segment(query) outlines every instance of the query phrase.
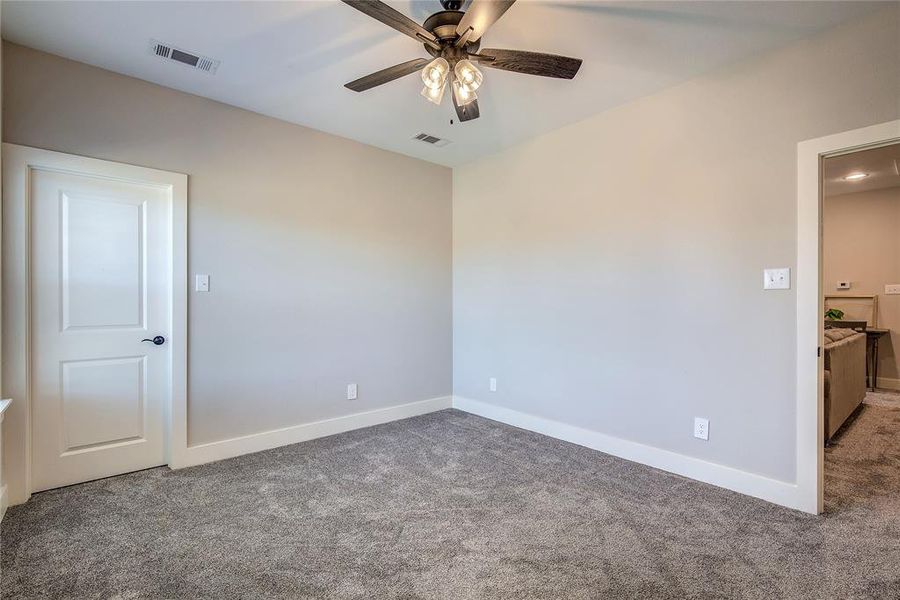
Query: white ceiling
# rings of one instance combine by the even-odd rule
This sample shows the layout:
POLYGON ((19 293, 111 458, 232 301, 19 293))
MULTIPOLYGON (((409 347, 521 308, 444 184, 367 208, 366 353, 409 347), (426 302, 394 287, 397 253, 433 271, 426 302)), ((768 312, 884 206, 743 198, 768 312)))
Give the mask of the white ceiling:
MULTIPOLYGON (((439 108, 419 97, 421 82, 415 74, 360 94, 345 89, 342 84, 382 68, 426 55, 423 46, 336 0, 293 2, 57 2, 3 1, 1 34, 7 40, 310 127, 453 167, 688 79, 696 75, 785 44, 877 8, 878 2, 608 2, 519 0, 485 36, 481 46, 539 51, 584 58, 582 69, 573 82, 485 69, 485 83, 479 92, 480 120, 449 125, 454 112, 447 96, 439 108), (153 57, 147 50, 151 38, 223 61, 215 76, 153 57), (410 139, 422 131, 453 141, 440 149, 410 139)), ((419 22, 440 8, 437 0, 393 0, 388 3, 419 22)))
POLYGON ((896 187, 900 187, 900 143, 825 159, 823 169, 823 195, 829 196, 896 187), (865 178, 854 181, 848 181, 843 178, 854 173, 865 173, 869 175, 865 178))

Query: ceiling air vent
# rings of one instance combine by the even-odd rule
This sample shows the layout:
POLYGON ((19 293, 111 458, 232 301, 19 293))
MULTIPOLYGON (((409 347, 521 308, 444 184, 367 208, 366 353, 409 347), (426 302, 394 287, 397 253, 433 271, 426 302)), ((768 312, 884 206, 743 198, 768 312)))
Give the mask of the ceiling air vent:
POLYGON ((168 60, 174 61, 198 70, 211 74, 215 73, 220 64, 220 61, 196 54, 174 46, 162 43, 156 40, 151 40, 150 47, 150 52, 159 57, 168 60))
POLYGON ((442 147, 448 145, 451 141, 444 139, 425 133, 418 133, 413 139, 438 147, 442 147))

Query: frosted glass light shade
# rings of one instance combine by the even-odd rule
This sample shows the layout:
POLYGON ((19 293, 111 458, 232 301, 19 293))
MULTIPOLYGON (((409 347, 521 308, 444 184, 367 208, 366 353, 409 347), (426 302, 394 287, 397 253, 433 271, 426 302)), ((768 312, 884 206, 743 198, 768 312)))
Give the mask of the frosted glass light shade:
POLYGON ((467 92, 475 92, 481 85, 483 81, 483 74, 470 60, 464 59, 456 63, 454 70, 456 79, 467 92))
POLYGON ((432 88, 428 86, 424 86, 421 92, 421 95, 431 102, 437 105, 441 104, 446 87, 446 80, 444 84, 437 88, 432 88))
POLYGON ((450 70, 449 64, 445 58, 438 57, 425 66, 422 72, 422 80, 426 87, 433 89, 441 88, 445 83, 450 70))
POLYGON ((453 92, 457 106, 464 106, 478 99, 475 92, 467 90, 466 87, 457 80, 454 80, 453 85, 453 92))

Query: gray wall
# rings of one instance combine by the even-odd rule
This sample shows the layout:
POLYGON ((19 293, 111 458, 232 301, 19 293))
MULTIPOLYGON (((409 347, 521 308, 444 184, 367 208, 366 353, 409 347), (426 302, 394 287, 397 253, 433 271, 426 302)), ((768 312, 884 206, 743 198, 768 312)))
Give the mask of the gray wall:
POLYGON ((794 291, 762 291, 762 269, 795 265, 797 142, 900 117, 900 19, 896 2, 871 17, 745 63, 733 66, 598 115, 454 171, 454 394, 787 481, 795 481, 796 419, 795 376, 796 303, 794 291), (710 418, 710 440, 705 442, 692 438, 693 416, 710 418), (498 392, 488 391, 489 377, 498 378, 498 392))
POLYGON ((189 272, 210 274, 211 294, 189 293, 189 441, 195 444, 451 394, 451 170, 445 168, 8 43, 4 45, 3 140, 9 142, 189 174, 189 272), (345 384, 359 383, 359 400, 345 400, 345 384))

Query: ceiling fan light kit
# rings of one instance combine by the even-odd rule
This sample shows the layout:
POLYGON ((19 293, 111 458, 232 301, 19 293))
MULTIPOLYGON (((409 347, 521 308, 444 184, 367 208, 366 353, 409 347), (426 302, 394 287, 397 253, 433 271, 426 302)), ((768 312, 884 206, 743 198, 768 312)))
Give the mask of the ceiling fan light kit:
POLYGON ((473 0, 465 12, 459 10, 462 6, 461 0, 440 0, 444 9, 429 16, 421 26, 380 0, 342 0, 343 2, 421 43, 434 60, 416 59, 390 67, 350 82, 344 86, 358 93, 416 72, 420 69, 424 86, 421 95, 433 104, 440 105, 449 81, 451 88, 451 97, 460 122, 472 120, 480 116, 475 92, 483 85, 484 75, 470 59, 486 67, 532 75, 569 79, 573 79, 583 62, 579 59, 541 53, 512 50, 485 49, 479 52, 481 36, 514 4, 515 0, 473 0))

